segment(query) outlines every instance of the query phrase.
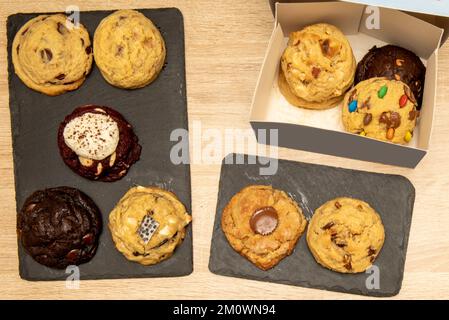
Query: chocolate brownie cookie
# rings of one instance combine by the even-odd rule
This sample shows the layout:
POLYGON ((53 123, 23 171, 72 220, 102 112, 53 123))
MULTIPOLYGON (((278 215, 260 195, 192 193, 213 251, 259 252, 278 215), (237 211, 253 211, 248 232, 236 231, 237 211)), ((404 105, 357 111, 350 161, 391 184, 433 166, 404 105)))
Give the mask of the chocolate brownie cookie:
POLYGON ((30 20, 17 32, 12 45, 12 56, 15 72, 22 81, 30 88, 51 96, 58 95, 68 91, 77 89, 84 81, 91 69, 93 58, 92 48, 88 32, 81 23, 76 27, 64 14, 54 14, 52 15, 40 15, 30 20))
POLYGON ((128 260, 137 262, 143 265, 152 265, 167 259, 172 256, 176 248, 182 243, 186 233, 186 227, 191 221, 191 217, 187 212, 185 207, 173 193, 156 187, 148 187, 138 186, 132 188, 125 194, 112 211, 109 216, 109 228, 116 247, 128 260))
POLYGON ((375 46, 371 49, 357 65, 355 77, 355 84, 368 79, 376 77, 386 77, 390 79, 401 81, 405 83, 409 86, 417 100, 419 110, 421 106, 423 95, 426 68, 418 56, 409 50, 395 45, 387 45, 379 48, 375 46))
POLYGON ((310 222, 307 233, 307 241, 309 248, 317 262, 323 266, 332 270, 343 273, 354 273, 363 272, 370 267, 378 255, 383 245, 385 237, 384 228, 380 217, 376 211, 366 202, 352 198, 342 197, 328 201, 316 210, 310 222))
POLYGON ((303 233, 307 223, 301 209, 297 203, 283 191, 274 189, 270 186, 258 185, 250 185, 234 195, 223 211, 221 222, 222 230, 233 249, 263 270, 268 270, 278 264, 282 259, 291 254, 299 238, 303 233))
POLYGON ((96 205, 87 195, 76 189, 68 187, 56 187, 37 191, 28 197, 18 215, 17 226, 18 236, 25 250, 39 263, 49 267, 62 269, 70 265, 78 265, 89 261, 95 255, 102 226, 100 212, 96 205))
POLYGON ((76 108, 70 115, 69 114, 59 126, 58 137, 58 144, 61 155, 64 161, 73 171, 82 176, 89 179, 109 182, 119 180, 125 175, 132 164, 139 160, 141 151, 141 147, 138 143, 138 139, 131 126, 120 113, 108 107, 92 105, 88 105, 76 108))

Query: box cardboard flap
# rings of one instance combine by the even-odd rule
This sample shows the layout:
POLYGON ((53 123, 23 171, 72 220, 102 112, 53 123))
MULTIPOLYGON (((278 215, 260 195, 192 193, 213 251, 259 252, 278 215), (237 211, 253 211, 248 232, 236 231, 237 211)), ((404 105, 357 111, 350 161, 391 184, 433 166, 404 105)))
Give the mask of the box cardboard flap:
MULTIPOLYGON (((444 30, 440 45, 443 45, 449 36, 449 6, 447 1, 435 0, 398 0, 394 1, 390 0, 341 0, 341 2, 356 4, 369 5, 405 11, 408 14, 432 24, 444 30)), ((319 2, 333 2, 336 0, 269 0, 273 14, 275 14, 275 5, 277 2, 282 3, 314 3, 315 5, 319 2)), ((338 11, 333 13, 338 14, 338 11)))

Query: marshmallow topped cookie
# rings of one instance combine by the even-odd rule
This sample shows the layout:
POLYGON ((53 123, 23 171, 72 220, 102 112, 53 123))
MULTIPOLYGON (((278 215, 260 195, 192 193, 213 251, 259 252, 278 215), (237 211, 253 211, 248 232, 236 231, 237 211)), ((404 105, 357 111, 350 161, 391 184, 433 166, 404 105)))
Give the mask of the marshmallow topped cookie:
POLYGON ((73 119, 65 126, 63 134, 64 140, 68 147, 72 149, 78 156, 94 160, 102 160, 114 153, 117 147, 119 140, 119 131, 117 123, 108 115, 99 113, 91 113, 89 112, 73 119))
POLYGON ((58 135, 58 144, 61 155, 64 161, 73 171, 82 176, 89 179, 109 182, 121 179, 125 175, 132 164, 139 160, 141 151, 141 147, 138 143, 138 139, 134 132, 132 127, 120 113, 108 107, 92 105, 86 105, 88 106, 78 107, 69 115, 64 120, 60 125, 58 135))

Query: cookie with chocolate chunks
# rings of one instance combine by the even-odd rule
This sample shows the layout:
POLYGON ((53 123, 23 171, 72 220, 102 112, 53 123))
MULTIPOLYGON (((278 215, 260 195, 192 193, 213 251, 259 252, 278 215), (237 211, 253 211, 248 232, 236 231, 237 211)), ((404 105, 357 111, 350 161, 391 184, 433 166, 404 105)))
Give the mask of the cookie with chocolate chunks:
POLYGON ((331 270, 343 273, 356 273, 363 272, 371 266, 381 250, 384 242, 385 236, 384 228, 379 214, 367 203, 361 200, 346 197, 342 197, 328 201, 316 210, 310 222, 307 233, 307 244, 316 261, 321 265, 331 270))
POLYGON ((307 223, 300 207, 288 194, 281 190, 274 189, 270 186, 258 185, 252 185, 246 187, 234 195, 223 211, 221 223, 222 229, 229 243, 235 251, 263 270, 271 269, 287 256, 291 254, 298 240, 304 231, 307 223))
POLYGON ((132 164, 139 160, 141 151, 141 147, 138 142, 138 138, 135 134, 132 127, 120 113, 108 107, 92 105, 88 105, 76 108, 70 115, 69 114, 59 126, 58 137, 58 144, 61 156, 66 165, 79 175, 92 180, 98 180, 108 182, 119 180, 125 176, 132 164))
POLYGON ((18 237, 22 245, 28 254, 39 263, 48 267, 62 269, 70 265, 77 265, 88 262, 95 254, 98 244, 98 239, 102 229, 101 214, 95 203, 84 193, 74 188, 68 187, 56 187, 37 191, 28 197, 18 215, 17 226, 18 237))
POLYGON ((81 86, 91 69, 93 58, 92 46, 88 32, 82 24, 74 25, 65 14, 53 14, 51 15, 40 15, 30 20, 19 29, 12 43, 12 60, 15 72, 25 85, 32 89, 50 96, 58 95, 68 91, 74 90, 81 86))
POLYGON ((373 46, 358 64, 356 70, 354 83, 357 84, 361 81, 376 77, 384 77, 403 82, 409 86, 417 100, 418 110, 420 109, 422 102, 426 69, 423 63, 417 55, 411 51, 401 47, 393 45, 388 45, 381 47, 373 46))

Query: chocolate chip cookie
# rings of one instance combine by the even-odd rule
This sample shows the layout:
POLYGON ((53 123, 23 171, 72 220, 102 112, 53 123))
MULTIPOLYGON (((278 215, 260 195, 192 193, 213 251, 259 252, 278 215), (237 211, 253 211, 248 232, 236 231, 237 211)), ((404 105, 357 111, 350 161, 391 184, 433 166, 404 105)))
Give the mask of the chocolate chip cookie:
POLYGON ((164 64, 166 53, 165 44, 161 34, 151 21, 140 12, 133 10, 119 10, 103 19, 97 28, 94 35, 94 55, 96 63, 106 81, 112 85, 122 88, 131 89, 143 87, 149 84, 157 78, 164 64))
POLYGON ((28 197, 18 215, 17 226, 18 236, 25 250, 39 263, 49 267, 62 269, 70 265, 77 265, 88 262, 95 254, 102 225, 100 211, 93 201, 85 194, 76 189, 68 187, 56 187, 37 191, 28 197))
POLYGON ((120 113, 108 107, 92 105, 88 105, 76 108, 70 115, 69 114, 59 126, 58 137, 58 144, 61 156, 66 165, 79 175, 92 180, 98 180, 108 182, 116 181, 124 177, 128 171, 131 165, 139 160, 141 151, 141 147, 138 142, 138 138, 135 134, 132 127, 120 113))
POLYGON ((182 242, 186 233, 186 227, 191 221, 191 217, 187 212, 185 207, 173 193, 156 187, 146 187, 138 186, 130 189, 120 200, 110 214, 109 219, 109 227, 112 237, 117 249, 129 260, 145 265, 152 265, 167 259, 172 256, 175 250, 182 242))
POLYGON ((52 15, 40 15, 32 19, 20 28, 13 41, 12 48, 12 60, 16 75, 30 88, 51 96, 59 95, 65 92, 77 89, 84 81, 91 68, 93 59, 92 48, 88 32, 82 24, 74 25, 64 14, 54 14, 52 15))
POLYGON ((250 185, 234 195, 223 211, 221 222, 222 230, 233 249, 263 270, 271 269, 284 258, 292 253, 297 241, 304 231, 307 223, 301 209, 297 203, 283 191, 274 189, 270 186, 258 185, 250 185))
POLYGON ((389 79, 401 81, 408 85, 416 98, 418 105, 418 111, 422 103, 426 68, 420 58, 414 53, 404 48, 393 45, 387 45, 379 48, 375 46, 369 50, 369 51, 357 65, 355 77, 355 84, 367 79, 377 77, 385 77, 389 79))
POLYGON ((328 269, 343 273, 356 273, 363 272, 370 267, 378 255, 383 245, 385 237, 384 228, 379 214, 367 203, 363 201, 351 198, 341 197, 327 202, 316 210, 309 224, 307 235, 307 241, 309 248, 317 262, 328 269))
POLYGON ((419 112, 416 110, 417 102, 410 88, 404 82, 382 78, 371 78, 371 79, 363 81, 358 84, 346 94, 342 108, 342 118, 345 129, 350 132, 385 141, 388 141, 399 144, 405 144, 411 141, 419 112))
POLYGON ((279 89, 288 101, 295 106, 312 109, 324 109, 332 107, 342 100, 345 93, 351 86, 353 82, 356 64, 352 49, 347 39, 341 31, 335 26, 323 23, 311 25, 290 34, 288 44, 282 55, 279 79, 279 89))

